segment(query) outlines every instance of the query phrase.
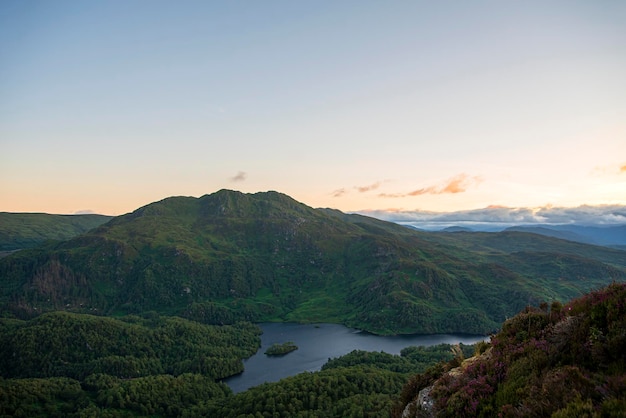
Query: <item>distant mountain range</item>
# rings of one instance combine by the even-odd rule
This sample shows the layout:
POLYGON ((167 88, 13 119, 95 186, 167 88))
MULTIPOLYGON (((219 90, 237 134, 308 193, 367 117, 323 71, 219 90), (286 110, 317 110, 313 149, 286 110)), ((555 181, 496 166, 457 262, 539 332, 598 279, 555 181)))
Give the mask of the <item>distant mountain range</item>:
POLYGON ((527 232, 564 239, 572 241, 605 246, 622 248, 626 249, 626 225, 606 226, 559 225, 521 225, 515 227, 507 228, 508 231, 518 231, 527 232))
POLYGON ((63 241, 51 241, 34 248, 16 252, 0 260, 0 313, 27 318, 52 309, 113 315, 154 311, 169 315, 174 314, 211 324, 232 323, 239 320, 268 321, 336 322, 377 333, 489 333, 528 304, 568 299, 615 281, 626 281, 626 252, 524 232, 506 231, 498 233, 464 232, 454 233, 426 232, 356 214, 347 214, 331 209, 314 209, 276 192, 249 194, 224 190, 198 198, 174 197, 144 206, 131 213, 111 219, 89 231, 63 241))
POLYGON ((470 227, 454 226, 447 227, 439 231, 443 232, 490 232, 513 231, 530 233, 557 238, 570 241, 610 247, 620 249, 626 249, 626 225, 606 226, 561 225, 520 225, 502 229, 497 231, 491 229, 487 231, 483 231, 480 229, 474 229, 470 227))
POLYGON ((394 222, 420 230, 454 232, 464 231, 499 232, 505 230, 515 230, 540 234, 583 243, 621 248, 626 248, 626 206, 616 205, 603 205, 599 206, 582 206, 575 208, 546 207, 542 208, 516 208, 494 207, 474 210, 443 213, 416 211, 389 212, 383 211, 364 211, 359 213, 369 216, 394 222))

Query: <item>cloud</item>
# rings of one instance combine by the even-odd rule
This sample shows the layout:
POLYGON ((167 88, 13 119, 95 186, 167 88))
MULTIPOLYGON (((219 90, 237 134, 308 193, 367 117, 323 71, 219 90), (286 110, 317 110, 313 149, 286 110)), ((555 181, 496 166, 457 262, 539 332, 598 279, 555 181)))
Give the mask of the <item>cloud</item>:
POLYGON ((475 184, 480 183, 481 180, 477 177, 470 177, 465 174, 460 174, 454 178, 449 181, 443 188, 438 191, 438 193, 451 193, 453 194, 465 192, 468 188, 475 184))
POLYGON ((76 215, 95 214, 97 213, 90 209, 82 209, 84 210, 79 210, 74 212, 73 214, 76 215))
POLYGON ((406 196, 406 194, 402 193, 380 193, 379 192, 378 197, 385 198, 401 198, 406 196))
POLYGON ((454 194, 466 192, 467 189, 482 182, 482 179, 478 176, 470 176, 464 173, 461 173, 441 184, 418 189, 407 193, 381 193, 377 196, 384 198, 397 198, 411 196, 418 196, 426 194, 454 194))
POLYGON ((596 206, 584 205, 570 208, 548 206, 533 208, 513 208, 498 206, 491 206, 481 209, 452 212, 406 211, 388 210, 365 210, 358 213, 380 219, 427 229, 440 229, 452 226, 466 226, 477 229, 494 230, 501 229, 515 225, 550 224, 556 225, 571 224, 592 226, 626 224, 626 205, 600 205, 596 206))
POLYGON ((230 178, 230 179, 232 182, 236 182, 245 181, 247 177, 247 173, 242 171, 239 171, 236 175, 230 178))
POLYGON ((332 192, 331 195, 334 197, 341 197, 347 193, 346 189, 345 188, 341 188, 332 192))
MULTIPOLYGON (((378 181, 369 185, 361 186, 353 186, 352 188, 357 190, 359 193, 363 193, 378 189, 384 181, 378 181)), ((330 193, 334 197, 340 197, 345 195, 349 193, 348 189, 344 188, 340 188, 330 193)), ((387 181, 389 180, 384 180, 387 181)))
POLYGON ((380 180, 379 182, 374 183, 369 185, 363 186, 355 186, 355 190, 356 189, 361 193, 362 193, 374 190, 379 188, 381 184, 380 180))
POLYGON ((429 188, 424 188, 415 190, 406 194, 405 196, 417 196, 425 194, 436 194, 436 189, 433 187, 427 187, 429 188))
POLYGON ((626 164, 613 164, 611 165, 602 165, 594 167, 590 174, 593 176, 601 176, 599 177, 608 176, 621 175, 626 174, 626 164))

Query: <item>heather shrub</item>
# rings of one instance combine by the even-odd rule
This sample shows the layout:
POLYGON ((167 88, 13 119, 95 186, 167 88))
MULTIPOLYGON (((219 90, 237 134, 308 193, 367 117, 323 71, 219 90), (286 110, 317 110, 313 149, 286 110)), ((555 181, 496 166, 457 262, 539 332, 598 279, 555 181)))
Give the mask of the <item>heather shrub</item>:
POLYGON ((436 415, 446 417, 504 417, 551 416, 556 418, 571 417, 626 417, 626 284, 613 283, 605 288, 585 295, 564 305, 554 301, 548 310, 547 303, 539 309, 529 307, 504 323, 501 331, 491 337, 490 343, 476 345, 476 354, 483 354, 450 373, 444 374, 436 380, 430 394, 434 401, 436 415))
POLYGON ((582 400, 579 395, 575 400, 568 403, 567 406, 555 412, 551 415, 551 418, 570 418, 574 417, 581 418, 592 418, 596 416, 592 403, 590 399, 582 400))

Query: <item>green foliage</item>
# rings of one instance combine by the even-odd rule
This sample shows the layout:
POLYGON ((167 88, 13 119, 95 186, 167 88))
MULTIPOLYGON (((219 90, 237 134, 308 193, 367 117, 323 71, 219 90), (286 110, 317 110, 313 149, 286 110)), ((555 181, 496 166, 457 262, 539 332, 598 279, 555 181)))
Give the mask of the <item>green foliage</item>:
POLYGON ((407 358, 382 352, 371 352, 359 350, 355 350, 345 355, 337 358, 330 359, 322 366, 322 370, 328 370, 343 367, 365 366, 377 368, 398 373, 407 373, 415 371, 416 367, 414 363, 407 358))
POLYGON ((34 379, 21 379, 17 380, 0 378, 0 416, 29 417, 42 416, 63 417, 89 404, 89 399, 77 381, 66 378, 34 379))
POLYGON ((174 314, 209 324, 230 324, 240 321, 336 322, 381 334, 466 332, 486 334, 497 330, 506 317, 514 315, 528 303, 548 299, 562 301, 614 280, 626 280, 626 263, 623 251, 584 245, 525 233, 475 234, 426 233, 359 215, 349 215, 333 210, 313 209, 277 192, 246 194, 224 190, 198 198, 172 197, 115 218, 94 230, 65 242, 51 243, 33 250, 20 251, 0 260, 0 308, 2 315, 29 318, 46 311, 57 310, 113 315, 138 314, 147 311, 174 314))
POLYGON ((280 356, 285 355, 289 353, 298 349, 298 347, 292 342, 286 342, 282 344, 276 343, 269 347, 265 352, 266 355, 271 356, 280 356))
POLYGON ((27 379, 0 379, 0 416, 31 417, 85 417, 89 416, 108 417, 152 416, 172 417, 181 416, 185 410, 206 401, 224 398, 232 393, 226 385, 215 383, 210 377, 194 374, 184 374, 176 377, 169 375, 158 375, 132 379, 121 379, 105 375, 93 375, 88 377, 83 384, 75 380, 67 378, 27 379))
POLYGON ((129 317, 118 319, 63 312, 55 312, 42 315, 29 321, 0 320, 0 340, 4 342, 0 347, 0 375, 13 378, 65 376, 80 380, 91 374, 98 373, 125 378, 131 378, 162 374, 198 373, 216 379, 223 378, 243 371, 242 359, 251 356, 260 346, 259 329, 251 324, 240 323, 230 326, 209 326, 175 317, 156 317, 152 314, 148 319, 129 317))
MULTIPOLYGON (((211 375, 185 373, 177 375, 158 373, 137 377, 129 377, 128 370, 109 370, 118 376, 97 371, 80 380, 65 377, 0 379, 0 415, 21 416, 109 416, 113 417, 132 416, 221 416, 275 416, 296 417, 361 416, 388 417, 403 384, 410 374, 422 369, 426 363, 449 357, 453 350, 452 346, 443 344, 435 347, 418 347, 406 350, 401 356, 375 352, 355 351, 345 356, 330 360, 320 372, 307 372, 273 383, 264 384, 235 395, 223 383, 216 383, 211 375)), ((128 317, 113 322, 122 327, 151 327, 155 330, 167 325, 170 319, 148 314, 148 318, 128 317)), ((20 329, 25 327, 23 321, 3 321, 3 329, 20 329)), ((111 332, 108 338, 124 346, 123 336, 111 332)), ((253 331, 253 326, 242 324, 237 333, 253 331)), ((188 332, 181 332, 178 338, 182 341, 189 338, 188 332)), ((71 328, 72 319, 63 318, 62 323, 71 328)), ((227 335, 232 327, 217 327, 227 335)), ((142 344, 135 342, 138 352, 143 349, 142 344)), ((79 315, 61 314, 69 318, 79 315)), ((162 352, 158 347, 154 347, 155 353, 162 352)), ((125 360, 117 357, 112 363, 125 360)))
MULTIPOLYGON (((425 385, 433 385, 429 395, 433 398, 437 416, 496 416, 511 417, 534 416, 587 416, 591 417, 610 416, 622 416, 626 402, 626 331, 626 284, 614 283, 603 289, 589 293, 564 305, 553 303, 549 312, 545 303, 541 309, 529 308, 504 323, 501 332, 491 337, 491 347, 486 350, 482 347, 480 356, 462 364, 459 372, 442 374, 435 380, 429 378, 425 385)), ((412 401, 420 388, 410 381, 404 389, 403 406, 412 401)), ((425 379, 417 377, 423 384, 425 379)))
POLYGON ((27 321, 0 318, 0 376, 0 416, 177 416, 190 407, 211 399, 223 398, 232 394, 228 387, 217 380, 243 371, 242 359, 251 356, 260 346, 260 329, 249 323, 238 323, 227 326, 211 326, 175 317, 162 317, 152 311, 142 316, 127 316, 116 319, 64 312, 52 312, 27 321))
POLYGON ((395 396, 402 386, 404 375, 380 369, 355 366, 347 368, 330 369, 314 373, 304 373, 284 379, 279 382, 264 384, 227 398, 205 403, 186 412, 184 416, 207 416, 226 417, 253 416, 296 417, 334 417, 353 416, 388 417, 395 396))
POLYGON ((14 213, 0 212, 0 251, 9 251, 34 247, 48 240, 66 240, 86 232, 103 224, 113 217, 102 215, 54 215, 39 213, 14 213))
POLYGON ((425 347, 423 346, 413 346, 405 348, 401 351, 401 355, 409 359, 415 364, 419 365, 420 369, 424 370, 432 364, 444 361, 450 361, 457 357, 461 358, 471 357, 476 349, 476 345, 469 345, 461 343, 454 346, 442 343, 437 345, 425 347))
MULTIPOLYGON (((199 198, 172 198, 151 204, 83 233, 105 219, 95 217, 93 226, 70 226, 63 221, 80 219, 34 216, 31 230, 21 224, 8 249, 31 246, 43 239, 75 237, 65 242, 49 241, 35 248, 14 252, 0 260, 0 358, 0 416, 387 416, 392 409, 396 415, 428 385, 440 416, 530 416, 586 414, 615 417, 626 408, 624 285, 615 284, 564 305, 563 301, 615 281, 626 281, 625 252, 514 232, 441 234, 416 231, 391 223, 325 209, 312 209, 276 192, 249 195, 225 190, 199 198), (328 362, 320 373, 306 373, 233 395, 218 379, 243 371, 242 360, 259 348, 258 328, 244 321, 338 322, 380 334, 465 332, 490 333, 525 305, 551 299, 553 304, 529 309, 505 322, 490 344, 407 348, 400 356, 356 351, 328 362), (463 363, 474 351, 480 356, 463 363)), ((15 217, 1 226, 13 225, 15 217)))
POLYGON ((342 367, 365 366, 381 369, 398 373, 421 373, 425 371, 434 364, 449 361, 459 355, 464 356, 474 352, 476 346, 462 344, 455 346, 444 343, 432 346, 412 346, 402 349, 400 356, 390 354, 383 352, 371 352, 360 350, 355 350, 341 357, 332 359, 322 366, 322 370, 328 370, 342 367))
POLYGON ((180 416, 184 410, 203 401, 223 398, 232 393, 225 384, 218 384, 208 377, 196 374, 183 374, 176 377, 169 375, 159 375, 127 380, 118 380, 104 387, 96 392, 96 405, 100 407, 128 411, 144 416, 180 416))

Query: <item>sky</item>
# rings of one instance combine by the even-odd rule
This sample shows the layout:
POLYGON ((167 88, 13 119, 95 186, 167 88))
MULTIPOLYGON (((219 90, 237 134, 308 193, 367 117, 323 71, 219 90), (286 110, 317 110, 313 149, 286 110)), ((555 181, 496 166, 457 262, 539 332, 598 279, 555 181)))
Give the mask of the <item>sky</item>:
POLYGON ((169 196, 202 196, 224 188, 249 192, 277 190, 313 207, 329 207, 348 212, 469 212, 484 208, 534 208, 626 205, 626 1, 502 1, 237 1, 81 0, 37 1, 5 0, 0 2, 0 211, 22 212, 123 214, 169 196))

